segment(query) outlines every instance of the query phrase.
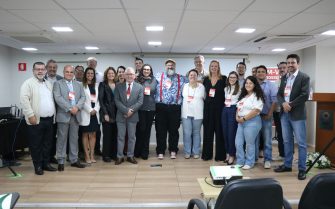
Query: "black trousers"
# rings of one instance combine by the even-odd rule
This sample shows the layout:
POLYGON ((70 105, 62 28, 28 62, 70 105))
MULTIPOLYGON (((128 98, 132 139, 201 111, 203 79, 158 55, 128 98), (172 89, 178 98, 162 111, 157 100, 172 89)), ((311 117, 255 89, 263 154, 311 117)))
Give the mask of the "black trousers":
POLYGON ((99 128, 96 132, 96 140, 95 149, 95 153, 99 153, 100 152, 101 154, 101 141, 100 137, 101 139, 101 133, 100 126, 99 124, 99 128))
POLYGON ((146 111, 140 110, 138 111, 139 117, 139 121, 137 125, 136 136, 136 141, 134 154, 136 158, 137 157, 148 158, 149 152, 150 138, 152 125, 155 114, 155 111, 146 111))
POLYGON ((179 133, 178 130, 180 126, 181 114, 181 105, 168 105, 160 103, 156 103, 156 114, 155 119, 156 137, 157 142, 156 153, 159 154, 165 154, 166 147, 167 147, 166 143, 167 135, 168 133, 168 140, 169 146, 168 148, 169 152, 178 152, 179 133))
POLYGON ((30 149, 33 162, 35 168, 44 166, 45 165, 49 163, 50 157, 51 146, 53 138, 53 132, 49 130, 53 130, 53 117, 47 117, 45 118, 40 118, 40 123, 36 125, 28 125, 27 130, 28 137, 29 143, 29 149, 30 149))
POLYGON ((281 157, 285 157, 284 146, 283 141, 282 130, 280 116, 280 112, 273 112, 273 116, 276 130, 277 133, 278 145, 279 154, 281 157))
POLYGON ((215 160, 217 161, 221 161, 225 160, 226 156, 226 152, 224 142, 223 132, 222 128, 221 119, 222 107, 221 109, 208 106, 209 107, 204 107, 206 108, 204 113, 203 128, 204 135, 203 140, 202 160, 211 160, 213 157, 213 153, 214 135, 215 133, 215 160))
POLYGON ((116 122, 112 123, 104 122, 102 123, 103 137, 103 147, 102 151, 103 157, 105 157, 110 158, 115 160, 117 157, 117 127, 116 122))
POLYGON ((52 136, 51 146, 50 155, 50 159, 55 157, 56 153, 56 149, 57 133, 57 123, 55 123, 54 125, 53 123, 52 134, 53 138, 52 136))

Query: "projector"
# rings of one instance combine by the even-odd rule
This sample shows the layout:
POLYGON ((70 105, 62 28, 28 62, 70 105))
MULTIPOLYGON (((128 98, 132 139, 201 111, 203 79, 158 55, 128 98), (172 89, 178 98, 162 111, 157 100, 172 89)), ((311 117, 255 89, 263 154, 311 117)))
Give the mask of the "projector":
POLYGON ((210 175, 212 179, 214 185, 224 185, 232 180, 241 179, 243 178, 243 175, 238 166, 234 166, 210 166, 210 175))

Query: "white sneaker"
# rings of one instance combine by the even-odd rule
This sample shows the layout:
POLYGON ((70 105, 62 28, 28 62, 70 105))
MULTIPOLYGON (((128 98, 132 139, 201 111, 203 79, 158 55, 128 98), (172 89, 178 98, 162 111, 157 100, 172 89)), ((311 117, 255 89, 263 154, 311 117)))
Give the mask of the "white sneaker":
POLYGON ((252 167, 248 165, 245 165, 241 168, 244 170, 248 170, 252 168, 252 167))
POLYGON ((193 158, 195 159, 199 159, 200 157, 200 155, 194 155, 193 158))
POLYGON ((239 164, 238 164, 234 165, 239 168, 242 168, 244 166, 239 164))
POLYGON ((265 161, 264 166, 265 169, 270 169, 271 167, 271 162, 269 161, 265 161))
POLYGON ((283 161, 284 159, 284 157, 278 156, 277 157, 273 157, 272 160, 275 161, 283 161))
POLYGON ((189 154, 185 154, 184 157, 185 159, 189 159, 190 157, 190 155, 189 154))
POLYGON ((159 154, 158 157, 158 159, 163 160, 164 156, 163 154, 159 154))
POLYGON ((176 152, 171 152, 171 154, 170 158, 172 159, 176 159, 176 152))

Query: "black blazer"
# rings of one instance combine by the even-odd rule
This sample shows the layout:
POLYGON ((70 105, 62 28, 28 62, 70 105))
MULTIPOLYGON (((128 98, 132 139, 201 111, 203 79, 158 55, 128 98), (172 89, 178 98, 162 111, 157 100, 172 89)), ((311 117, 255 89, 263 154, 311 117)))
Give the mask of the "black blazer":
MULTIPOLYGON (((308 75, 304 73, 299 70, 297 76, 294 81, 291 92, 290 97, 290 102, 289 102, 292 109, 289 113, 290 117, 293 121, 300 120, 305 120, 306 118, 306 110, 305 103, 308 99, 309 95, 310 83, 310 79, 308 75)), ((282 105, 285 101, 284 92, 286 85, 287 81, 287 77, 286 75, 281 78, 281 82, 277 95, 277 99, 280 106, 282 107, 282 105)))
POLYGON ((102 122, 106 122, 104 118, 104 115, 108 114, 111 121, 109 121, 114 123, 116 120, 116 107, 114 98, 114 94, 109 85, 104 82, 99 83, 98 92, 99 90, 98 97, 100 105, 100 119, 102 122))

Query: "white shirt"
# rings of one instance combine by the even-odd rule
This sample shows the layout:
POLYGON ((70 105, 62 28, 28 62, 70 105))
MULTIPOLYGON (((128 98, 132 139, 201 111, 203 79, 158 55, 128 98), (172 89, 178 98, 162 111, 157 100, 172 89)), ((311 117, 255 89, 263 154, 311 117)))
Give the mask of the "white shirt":
POLYGON ((260 112, 263 108, 263 104, 264 105, 263 101, 261 99, 257 99, 256 94, 254 93, 249 96, 242 99, 237 103, 237 110, 238 116, 243 117, 250 113, 253 109, 258 109, 260 112))
POLYGON ((182 93, 183 100, 182 105, 182 118, 193 117, 195 118, 193 119, 203 119, 203 114, 205 95, 205 89, 203 85, 204 84, 198 83, 196 88, 194 88, 190 87, 189 83, 188 83, 184 85, 182 93))
POLYGON ((47 87, 45 82, 39 82, 39 94, 40 98, 39 102, 40 102, 39 106, 40 110, 39 111, 40 117, 50 117, 54 115, 55 113, 55 106, 52 93, 47 87))
POLYGON ((236 105, 238 100, 238 98, 241 93, 241 89, 240 88, 236 95, 233 95, 233 93, 235 89, 236 86, 234 84, 233 87, 232 85, 229 93, 228 91, 228 87, 226 87, 224 88, 225 96, 225 106, 228 107, 232 105, 236 105))

